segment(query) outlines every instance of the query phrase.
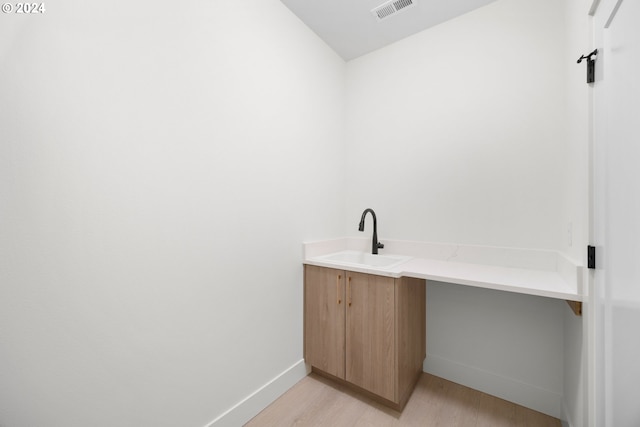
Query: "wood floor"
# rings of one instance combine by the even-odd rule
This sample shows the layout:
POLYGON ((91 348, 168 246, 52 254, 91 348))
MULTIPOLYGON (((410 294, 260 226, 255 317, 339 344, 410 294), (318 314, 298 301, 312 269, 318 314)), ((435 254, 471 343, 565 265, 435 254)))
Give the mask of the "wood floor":
POLYGON ((402 413, 394 411, 346 388, 314 374, 307 376, 249 422, 245 427, 282 426, 322 426, 341 427, 363 426, 378 427, 394 426, 489 427, 561 427, 560 420, 486 394, 425 373, 420 379, 410 399, 402 413))

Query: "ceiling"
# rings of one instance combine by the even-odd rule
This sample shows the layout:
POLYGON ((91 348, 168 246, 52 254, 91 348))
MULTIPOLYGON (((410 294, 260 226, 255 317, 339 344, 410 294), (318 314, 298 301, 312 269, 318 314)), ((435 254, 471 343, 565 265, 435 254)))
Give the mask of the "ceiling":
POLYGON ((344 59, 348 61, 443 22, 488 4, 496 0, 412 0, 414 4, 379 21, 371 10, 388 2, 384 0, 281 0, 285 5, 344 59))

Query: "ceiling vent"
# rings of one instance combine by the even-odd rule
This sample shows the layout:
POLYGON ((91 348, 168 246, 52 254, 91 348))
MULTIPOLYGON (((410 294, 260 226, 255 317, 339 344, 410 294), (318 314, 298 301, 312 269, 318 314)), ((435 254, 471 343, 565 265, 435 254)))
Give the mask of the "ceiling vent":
POLYGON ((375 8, 371 11, 376 17, 379 22, 390 17, 396 15, 400 12, 408 9, 416 5, 416 0, 390 0, 375 8))

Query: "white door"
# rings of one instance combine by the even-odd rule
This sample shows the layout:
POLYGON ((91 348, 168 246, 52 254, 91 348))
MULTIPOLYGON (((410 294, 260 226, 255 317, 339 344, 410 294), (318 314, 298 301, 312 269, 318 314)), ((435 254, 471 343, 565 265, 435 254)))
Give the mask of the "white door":
POLYGON ((594 363, 592 373, 596 384, 591 389, 590 402, 592 406, 589 425, 597 427, 640 427, 640 0, 602 0, 593 19, 595 45, 599 50, 594 88, 593 207, 593 222, 592 239, 597 248, 597 268, 592 274, 590 305, 593 316, 592 331, 594 363))

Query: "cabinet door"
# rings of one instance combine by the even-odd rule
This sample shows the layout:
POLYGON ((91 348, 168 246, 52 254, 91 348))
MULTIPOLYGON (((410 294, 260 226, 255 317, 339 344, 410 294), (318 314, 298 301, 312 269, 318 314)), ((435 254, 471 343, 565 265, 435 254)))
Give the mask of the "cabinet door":
POLYGON ((307 363, 314 367, 340 378, 345 379, 345 271, 306 265, 305 269, 304 294, 304 356, 307 363))
POLYGON ((346 345, 346 380, 356 385, 392 401, 395 401, 395 356, 394 279, 386 277, 357 273, 347 272, 346 345))

